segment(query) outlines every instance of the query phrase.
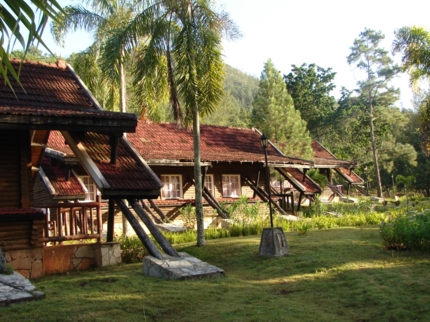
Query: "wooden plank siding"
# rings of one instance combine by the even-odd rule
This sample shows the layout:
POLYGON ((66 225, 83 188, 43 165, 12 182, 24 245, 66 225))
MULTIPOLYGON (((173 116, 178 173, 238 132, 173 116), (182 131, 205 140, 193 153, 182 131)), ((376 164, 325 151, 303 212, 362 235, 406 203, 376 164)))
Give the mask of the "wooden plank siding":
POLYGON ((55 203, 53 200, 52 196, 49 191, 39 174, 38 173, 35 179, 35 183, 33 188, 34 196, 34 204, 37 205, 50 204, 55 203))
POLYGON ((44 219, 40 220, 32 220, 9 222, 2 222, 0 226, 0 246, 4 252, 9 251, 16 250, 29 249, 34 248, 43 247, 42 237, 43 237, 44 219))
POLYGON ((21 207, 26 208, 33 206, 33 182, 32 174, 31 145, 30 131, 20 131, 19 139, 20 155, 20 161, 21 199, 21 207))
MULTIPOLYGON (((233 163, 219 163, 214 163, 213 166, 208 168, 207 175, 214 175, 214 181, 215 191, 213 194, 215 198, 222 198, 222 175, 228 174, 233 175, 240 175, 241 185, 241 194, 251 198, 254 196, 254 192, 249 186, 245 184, 245 176, 256 182, 259 169, 259 164, 233 163)), ((182 175, 183 199, 195 199, 195 188, 191 181, 194 177, 194 167, 156 166, 152 165, 151 168, 160 179, 162 174, 163 175, 173 174, 182 175)), ((263 167, 260 175, 259 186, 265 189, 265 172, 263 167)))
POLYGON ((12 131, 0 130, 0 204, 0 208, 21 208, 21 174, 20 141, 21 131, 12 131))
MULTIPOLYGON (((43 155, 49 136, 50 131, 46 130, 39 130, 37 131, 32 131, 31 134, 31 161, 33 166, 35 166, 39 165, 43 155)), ((33 179, 36 174, 38 172, 34 172, 32 173, 33 179)))

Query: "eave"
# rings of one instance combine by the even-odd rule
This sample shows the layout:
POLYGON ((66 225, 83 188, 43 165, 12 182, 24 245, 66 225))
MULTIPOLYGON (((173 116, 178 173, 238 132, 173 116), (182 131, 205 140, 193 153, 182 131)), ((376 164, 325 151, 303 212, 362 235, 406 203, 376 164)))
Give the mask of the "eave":
POLYGON ((81 132, 89 131, 102 133, 123 132, 135 132, 137 121, 136 119, 124 120, 107 120, 103 118, 89 118, 82 117, 76 118, 72 117, 52 116, 46 116, 42 115, 38 116, 33 115, 29 116, 19 115, 12 115, 0 115, 0 129, 15 130, 49 130, 74 131, 78 130, 81 132))
MULTIPOLYGON (((297 164, 292 164, 276 163, 272 163, 268 162, 269 169, 270 167, 279 168, 292 168, 305 169, 309 169, 313 167, 313 165, 297 164)), ((264 166, 264 163, 263 164, 264 166)))
MULTIPOLYGON (((147 159, 145 163, 149 166, 169 166, 188 167, 192 167, 196 164, 194 162, 174 160, 165 160, 147 159)), ((213 164, 210 162, 201 162, 200 165, 203 166, 210 166, 213 164)))
POLYGON ((105 189, 101 191, 102 197, 102 199, 118 198, 123 199, 125 198, 130 199, 157 199, 160 195, 160 190, 148 190, 144 191, 140 190, 126 190, 128 191, 116 190, 105 189))

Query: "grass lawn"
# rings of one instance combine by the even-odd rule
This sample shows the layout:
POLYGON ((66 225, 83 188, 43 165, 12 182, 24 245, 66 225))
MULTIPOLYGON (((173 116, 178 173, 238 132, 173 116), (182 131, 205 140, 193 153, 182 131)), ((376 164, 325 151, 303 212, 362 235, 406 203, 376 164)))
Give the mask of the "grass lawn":
POLYGON ((383 249, 377 226, 361 228, 344 228, 310 231, 301 237, 296 231, 285 234, 291 249, 291 256, 280 258, 265 258, 257 256, 260 236, 228 238, 207 241, 207 247, 198 248, 193 245, 176 245, 178 251, 184 251, 225 270, 226 277, 212 280, 170 281, 142 276, 142 264, 121 265, 102 269, 47 277, 33 282, 37 287, 45 293, 46 299, 0 309, 0 321, 217 321, 430 321, 430 254, 407 251, 398 252, 383 249))

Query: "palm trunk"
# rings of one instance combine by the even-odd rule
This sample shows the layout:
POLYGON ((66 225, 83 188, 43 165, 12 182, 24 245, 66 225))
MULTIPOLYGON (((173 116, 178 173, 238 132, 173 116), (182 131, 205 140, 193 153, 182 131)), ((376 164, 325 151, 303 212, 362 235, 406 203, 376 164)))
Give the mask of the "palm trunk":
POLYGON ((182 128, 183 124, 183 117, 182 112, 180 106, 178 95, 174 78, 173 69, 170 50, 169 52, 169 49, 166 53, 167 62, 168 80, 170 92, 170 101, 173 111, 174 120, 178 128, 182 128))
POLYGON ((121 112, 125 113, 127 112, 126 97, 126 80, 124 66, 122 59, 122 56, 120 59, 120 104, 120 106, 121 112))
POLYGON ((194 147, 194 166, 195 188, 195 204, 196 208, 197 230, 197 246, 205 246, 204 223, 204 218, 202 196, 202 177, 201 173, 200 150, 200 135, 199 112, 196 106, 193 111, 193 125, 194 147))
MULTIPOLYGON (((122 55, 121 54, 120 63, 120 108, 121 112, 126 113, 127 113, 126 96, 126 80, 124 66, 122 59, 122 55)), ((128 221, 125 215, 123 213, 122 218, 122 232, 124 237, 128 235, 128 221)))

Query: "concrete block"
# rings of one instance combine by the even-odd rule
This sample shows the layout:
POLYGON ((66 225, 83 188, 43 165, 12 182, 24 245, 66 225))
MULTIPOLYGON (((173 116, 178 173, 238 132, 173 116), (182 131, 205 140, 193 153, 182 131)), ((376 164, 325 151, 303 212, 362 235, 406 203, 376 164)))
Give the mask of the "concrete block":
POLYGON ((289 249, 287 241, 284 233, 281 227, 274 227, 272 228, 264 228, 262 233, 259 250, 259 255, 261 256, 276 257, 285 256, 289 254, 289 249))
POLYGON ((179 257, 175 257, 164 255, 163 259, 158 259, 152 256, 146 256, 143 261, 143 274, 147 276, 159 277, 166 279, 182 279, 180 280, 189 279, 216 278, 224 275, 224 271, 217 267, 209 264, 189 255, 189 254, 181 252, 179 257))

